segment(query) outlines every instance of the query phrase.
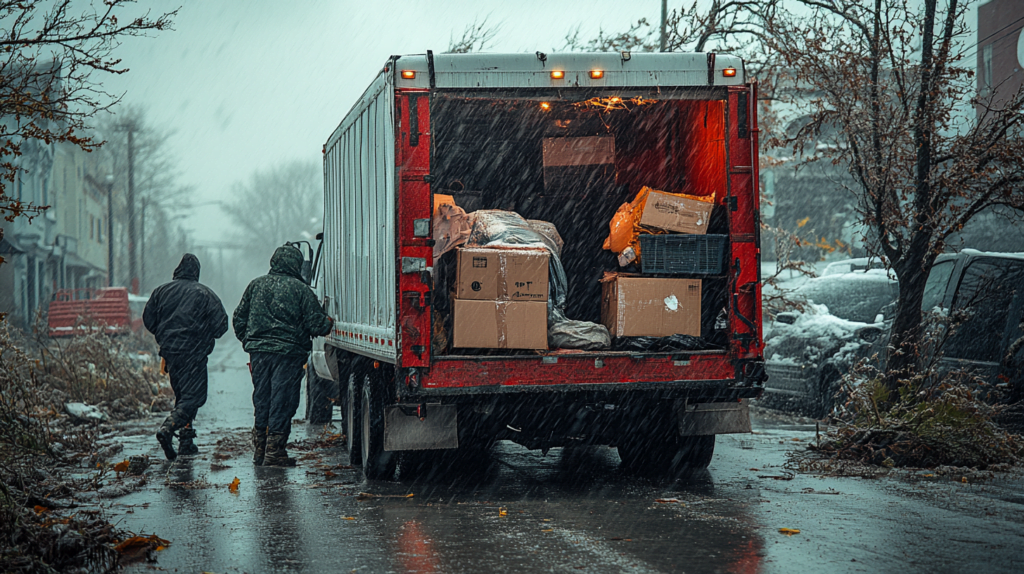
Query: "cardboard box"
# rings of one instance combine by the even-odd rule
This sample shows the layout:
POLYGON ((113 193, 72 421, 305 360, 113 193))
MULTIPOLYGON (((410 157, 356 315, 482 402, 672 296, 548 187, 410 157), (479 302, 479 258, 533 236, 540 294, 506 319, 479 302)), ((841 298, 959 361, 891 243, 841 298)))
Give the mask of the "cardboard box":
POLYGON ((484 301, 455 299, 453 303, 453 347, 462 348, 547 349, 547 303, 531 301, 484 301))
POLYGON ((595 187, 614 187, 616 179, 614 137, 589 136, 589 137, 568 137, 546 138, 542 139, 542 153, 545 190, 548 193, 578 195, 580 191, 595 187))
POLYGON ((636 275, 611 274, 602 281, 602 322, 615 337, 636 336, 663 337, 678 334, 701 336, 701 280, 668 278, 654 278, 636 275))
POLYGON ((548 276, 549 252, 543 249, 481 248, 460 248, 457 257, 456 298, 464 300, 489 300, 535 301, 546 302, 548 297, 548 276))
POLYGON ((686 234, 705 234, 714 204, 654 190, 650 190, 644 204, 640 224, 649 227, 686 234))

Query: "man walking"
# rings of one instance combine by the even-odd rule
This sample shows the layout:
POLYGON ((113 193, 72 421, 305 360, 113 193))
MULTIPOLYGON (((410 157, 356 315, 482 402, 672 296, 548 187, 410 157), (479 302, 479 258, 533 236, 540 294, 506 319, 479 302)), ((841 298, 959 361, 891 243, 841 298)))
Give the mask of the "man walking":
POLYGON ((198 411, 206 402, 208 381, 207 360, 215 345, 215 340, 226 333, 228 326, 227 315, 220 300, 212 290, 199 282, 200 264, 196 255, 186 253, 173 273, 172 281, 156 288, 152 293, 144 309, 143 318, 144 325, 155 337, 160 349, 159 354, 164 359, 175 398, 175 407, 155 435, 169 460, 174 460, 178 454, 186 456, 197 454, 199 450, 194 443, 195 433, 193 421, 198 411), (173 439, 177 430, 179 441, 178 453, 174 450, 173 439))
POLYGON ((253 280, 246 289, 239 305, 233 313, 233 325, 236 335, 250 355, 254 389, 253 396, 255 423, 252 433, 255 465, 294 466, 296 461, 288 456, 286 448, 292 420, 299 403, 303 366, 311 349, 311 337, 328 335, 334 322, 323 310, 309 286, 301 278, 302 253, 296 248, 286 245, 277 249, 271 259, 269 273, 253 280))

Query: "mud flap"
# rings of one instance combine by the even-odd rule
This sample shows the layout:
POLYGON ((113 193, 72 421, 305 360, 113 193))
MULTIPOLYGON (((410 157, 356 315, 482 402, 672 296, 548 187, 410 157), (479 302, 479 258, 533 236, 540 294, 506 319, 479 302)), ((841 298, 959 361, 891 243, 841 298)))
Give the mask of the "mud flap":
POLYGON ((747 399, 736 402, 708 403, 696 403, 688 404, 684 401, 678 401, 676 406, 680 432, 681 436, 709 435, 752 432, 747 399))
POLYGON ((458 448, 457 409, 455 405, 428 404, 424 405, 398 405, 387 407, 385 410, 384 451, 451 449, 458 448))

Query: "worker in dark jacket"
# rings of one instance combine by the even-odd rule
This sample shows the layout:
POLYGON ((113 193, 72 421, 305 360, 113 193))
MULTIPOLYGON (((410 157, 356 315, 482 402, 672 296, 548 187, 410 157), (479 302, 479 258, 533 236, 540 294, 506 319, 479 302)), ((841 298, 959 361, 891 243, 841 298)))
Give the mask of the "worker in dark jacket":
POLYGON ((311 349, 311 337, 328 335, 334 322, 324 311, 310 288, 301 278, 302 254, 297 248, 287 245, 278 248, 271 259, 269 274, 254 279, 247 287, 240 303, 233 313, 233 326, 236 335, 250 355, 254 388, 253 397, 255 420, 253 431, 254 462, 258 465, 279 466, 294 466, 295 460, 288 457, 286 447, 293 417, 299 404, 303 366, 311 349))
POLYGON ((195 433, 193 423, 199 408, 206 403, 208 382, 207 359, 215 344, 215 340, 226 333, 228 326, 227 315, 220 300, 212 290, 199 282, 200 264, 196 255, 186 253, 173 273, 172 281, 156 288, 152 293, 144 309, 143 320, 145 326, 155 337, 160 349, 160 356, 164 359, 175 398, 175 406, 157 433, 156 437, 169 460, 174 460, 179 453, 187 456, 197 454, 198 450, 194 443, 195 433), (179 441, 178 453, 174 449, 173 439, 177 430, 179 441))

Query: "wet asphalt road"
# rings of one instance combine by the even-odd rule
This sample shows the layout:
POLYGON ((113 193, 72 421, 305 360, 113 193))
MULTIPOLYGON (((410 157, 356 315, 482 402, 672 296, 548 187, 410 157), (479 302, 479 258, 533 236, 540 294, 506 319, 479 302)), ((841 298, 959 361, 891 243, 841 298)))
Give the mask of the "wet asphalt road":
MULTIPOLYGON (((150 469, 146 487, 103 504, 120 527, 137 533, 156 534, 171 541, 155 563, 130 566, 128 572, 434 572, 728 572, 733 573, 874 572, 1024 572, 1024 479, 1017 473, 982 481, 909 473, 893 478, 830 478, 798 473, 791 481, 761 477, 785 476, 786 453, 814 439, 814 426, 756 418, 754 435, 720 436, 710 470, 683 482, 654 481, 621 472, 613 448, 555 449, 546 455, 501 442, 489 459, 451 462, 429 474, 392 482, 366 482, 358 469, 347 469, 347 458, 339 446, 316 450, 295 469, 253 468, 245 444, 251 421, 251 388, 242 351, 235 345, 222 343, 211 359, 210 397, 197 422, 199 456, 164 462, 152 437, 160 417, 136 428, 140 435, 123 437, 124 455, 146 453, 159 462, 150 469), (241 481, 236 495, 227 488, 234 477, 241 481), (800 529, 799 535, 780 534, 779 528, 800 529)), ((318 436, 324 428, 296 425, 292 440, 318 436)))

